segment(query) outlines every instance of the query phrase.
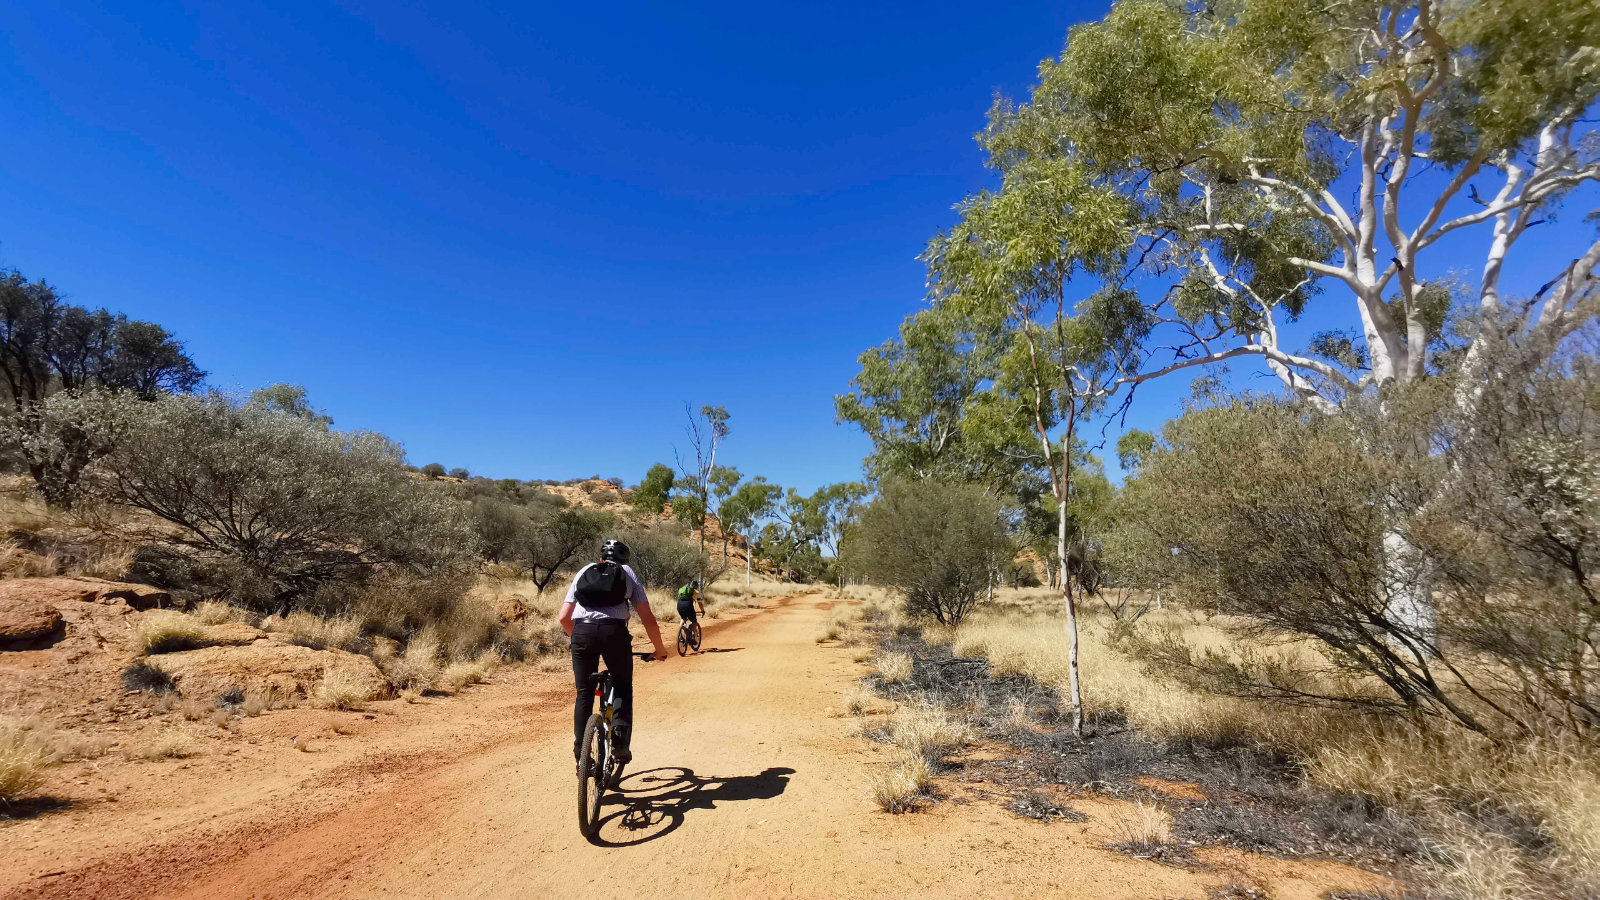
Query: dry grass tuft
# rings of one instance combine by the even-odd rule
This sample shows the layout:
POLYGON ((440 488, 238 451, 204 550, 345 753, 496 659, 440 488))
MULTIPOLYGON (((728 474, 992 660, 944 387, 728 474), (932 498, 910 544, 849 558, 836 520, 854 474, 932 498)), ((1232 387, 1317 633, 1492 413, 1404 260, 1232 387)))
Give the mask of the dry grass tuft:
POLYGON ((976 740, 978 734, 969 724, 953 716, 944 708, 936 706, 909 706, 898 709, 888 722, 887 735, 895 745, 932 763, 942 761, 946 756, 976 740))
POLYGON ((929 794, 933 780, 932 773, 925 759, 920 754, 906 753, 888 768, 869 776, 869 788, 872 798, 879 808, 892 814, 898 814, 915 811, 929 794))
POLYGON ((357 651, 362 649, 362 620, 353 616, 325 618, 302 611, 296 611, 284 616, 270 616, 262 622, 262 629, 288 634, 292 643, 314 649, 326 649, 330 648, 357 651))
POLYGON ((49 738, 33 721, 7 717, 0 719, 0 802, 19 799, 38 786, 44 771, 59 758, 49 738))
POLYGON ((191 614, 196 621, 203 625, 216 625, 247 621, 248 617, 247 613, 240 608, 224 602, 214 601, 206 601, 197 605, 191 614))
POLYGON ((493 652, 486 652, 474 660, 455 662, 445 668, 439 680, 444 689, 451 692, 456 692, 467 686, 484 682, 499 660, 493 652))
POLYGON ((876 670, 886 684, 892 684, 903 683, 911 678, 913 671, 913 662, 910 656, 903 653, 891 652, 884 652, 878 658, 876 664, 876 670))
POLYGON ((365 686, 362 680, 341 668, 328 668, 312 692, 312 700, 316 705, 326 708, 345 710, 358 710, 367 698, 365 686))
POLYGON ((134 632, 133 642, 137 652, 144 654, 157 654, 194 649, 203 645, 206 626, 198 619, 185 614, 162 610, 146 612, 141 618, 134 632))
POLYGON ((418 632, 408 641, 403 655, 390 661, 386 673, 390 680, 397 688, 419 691, 432 687, 442 674, 440 658, 442 648, 436 631, 429 626, 418 632))
POLYGON ((187 732, 180 728, 170 728, 148 734, 130 748, 128 755, 131 759, 154 760, 176 758, 186 758, 194 755, 198 752, 197 743, 187 732))
POLYGON ((1115 838, 1115 844, 1135 852, 1153 852, 1169 842, 1171 838, 1172 815, 1159 805, 1140 801, 1115 810, 1107 821, 1115 838))

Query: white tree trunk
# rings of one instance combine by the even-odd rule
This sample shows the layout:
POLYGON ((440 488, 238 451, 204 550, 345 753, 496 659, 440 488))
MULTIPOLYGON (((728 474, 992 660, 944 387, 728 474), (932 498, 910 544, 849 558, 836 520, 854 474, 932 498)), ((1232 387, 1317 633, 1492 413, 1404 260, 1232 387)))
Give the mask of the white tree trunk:
POLYGON ((1387 617, 1407 634, 1413 637, 1417 645, 1414 649, 1429 656, 1437 637, 1437 613, 1432 600, 1432 581, 1430 567, 1424 553, 1399 532, 1391 530, 1383 535, 1384 570, 1383 575, 1387 617))
POLYGON ((745 540, 745 550, 747 561, 747 587, 750 587, 752 583, 752 549, 748 537, 745 540))
POLYGON ((1070 698, 1073 710, 1073 730, 1075 735, 1081 736, 1084 718, 1083 706, 1079 676, 1079 638, 1075 599, 1071 580, 1066 567, 1068 523, 1067 499, 1061 496, 1058 500, 1058 555, 1061 561, 1059 569, 1066 611, 1069 642, 1069 682, 1070 698))

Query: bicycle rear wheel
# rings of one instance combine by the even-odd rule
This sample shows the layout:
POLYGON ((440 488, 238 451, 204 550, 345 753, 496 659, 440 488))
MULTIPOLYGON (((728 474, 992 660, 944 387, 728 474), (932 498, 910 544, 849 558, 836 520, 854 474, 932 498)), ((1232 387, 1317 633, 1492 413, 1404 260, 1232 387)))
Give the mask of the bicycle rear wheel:
POLYGON ((680 626, 677 638, 677 652, 680 657, 687 654, 689 646, 689 636, 685 627, 680 626))
POLYGON ((578 814, 581 833, 592 839, 598 830, 599 812, 609 774, 610 754, 601 726, 601 718, 597 713, 589 717, 584 731, 577 768, 579 793, 578 800, 578 814))
POLYGON ((703 632, 701 625, 697 621, 690 626, 690 638, 689 643, 691 648, 698 652, 701 647, 703 632))

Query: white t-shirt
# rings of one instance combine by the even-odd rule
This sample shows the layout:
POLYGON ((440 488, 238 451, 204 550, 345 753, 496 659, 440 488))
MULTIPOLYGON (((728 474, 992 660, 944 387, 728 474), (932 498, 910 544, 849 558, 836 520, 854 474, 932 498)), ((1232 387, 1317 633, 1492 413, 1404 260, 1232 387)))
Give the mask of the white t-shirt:
POLYGON ((592 563, 581 568, 575 575, 565 596, 565 602, 575 604, 573 616, 574 621, 628 620, 631 613, 631 604, 648 603, 645 591, 637 576, 629 566, 623 565, 628 584, 625 602, 612 606, 589 608, 577 599, 575 592, 576 586, 583 573, 594 564, 592 563))

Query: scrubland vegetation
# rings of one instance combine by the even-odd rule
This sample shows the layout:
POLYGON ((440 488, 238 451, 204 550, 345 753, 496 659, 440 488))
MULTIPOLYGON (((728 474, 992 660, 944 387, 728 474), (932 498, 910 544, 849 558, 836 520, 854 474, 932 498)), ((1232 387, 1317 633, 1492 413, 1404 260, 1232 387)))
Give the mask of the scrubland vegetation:
MULTIPOLYGON (((1600 87, 1579 59, 1600 35, 1600 18, 1580 2, 1310 5, 1284 0, 1184 5, 1122 0, 1102 20, 1077 27, 1023 102, 999 99, 980 138, 998 185, 968 198, 926 251, 930 304, 867 354, 837 411, 874 441, 866 466, 879 492, 844 537, 846 575, 890 588, 907 622, 867 617, 881 644, 866 682, 898 703, 940 701, 1079 789, 1122 789, 1105 773, 1164 770, 1203 783, 1223 771, 1286 831, 1363 832, 1362 851, 1404 861, 1418 891, 1468 897, 1587 896, 1600 889, 1599 605, 1600 391, 1600 248, 1585 227, 1562 232, 1578 249, 1515 290, 1500 277, 1523 236, 1600 181, 1591 111, 1600 87), (1198 375, 1181 412, 1157 432, 1127 431, 1114 444, 1126 481, 1112 485, 1095 456, 1142 383, 1198 375), (971 560, 972 522, 910 512, 908 493, 945 508, 980 490, 1010 542, 1007 565, 971 560), (1310 315, 1332 325, 1298 348, 1281 344, 1279 325, 1310 315), (1437 242, 1467 234, 1481 237, 1469 276, 1437 242), (1240 381, 1226 363, 1248 363, 1260 380, 1240 381)), ((1182 831, 1271 846, 1247 813, 1208 796, 1209 811, 1174 809, 1170 829, 1155 808, 1127 828, 1130 847, 1182 831)), ((1018 804, 1024 814, 1055 810, 1049 799, 1018 804)), ((833 624, 824 639, 850 638, 850 626, 833 624)))

